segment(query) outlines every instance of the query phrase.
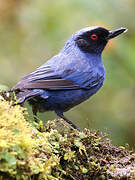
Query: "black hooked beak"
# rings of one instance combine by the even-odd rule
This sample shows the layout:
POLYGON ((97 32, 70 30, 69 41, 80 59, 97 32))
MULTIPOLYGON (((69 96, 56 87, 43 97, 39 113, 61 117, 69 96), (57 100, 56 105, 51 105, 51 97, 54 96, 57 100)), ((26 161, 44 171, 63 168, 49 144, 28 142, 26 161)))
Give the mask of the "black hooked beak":
POLYGON ((121 27, 121 28, 111 31, 109 31, 109 35, 107 36, 107 40, 111 39, 123 33, 128 31, 128 29, 126 28, 121 27))

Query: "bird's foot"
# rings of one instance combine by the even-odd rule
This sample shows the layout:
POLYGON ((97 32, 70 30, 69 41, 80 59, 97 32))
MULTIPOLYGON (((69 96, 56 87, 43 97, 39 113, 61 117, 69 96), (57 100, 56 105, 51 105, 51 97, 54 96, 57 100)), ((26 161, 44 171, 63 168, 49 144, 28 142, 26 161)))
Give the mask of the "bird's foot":
POLYGON ((64 116, 62 112, 56 111, 56 114, 61 118, 67 122, 71 127, 78 130, 79 131, 80 131, 82 130, 78 127, 68 119, 64 116))

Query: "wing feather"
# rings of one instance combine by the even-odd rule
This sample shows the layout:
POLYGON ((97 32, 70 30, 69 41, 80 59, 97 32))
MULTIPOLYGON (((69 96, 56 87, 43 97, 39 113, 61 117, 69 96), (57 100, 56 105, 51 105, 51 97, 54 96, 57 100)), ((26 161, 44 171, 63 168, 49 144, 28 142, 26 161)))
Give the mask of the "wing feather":
POLYGON ((72 82, 72 80, 58 79, 53 79, 49 80, 43 80, 32 82, 22 84, 22 83, 17 84, 13 90, 22 89, 41 89, 56 90, 72 89, 80 89, 80 87, 72 82))
POLYGON ((19 81, 16 85, 16 86, 11 89, 14 90, 33 89, 39 89, 56 90, 60 90, 84 89, 89 89, 93 87, 98 85, 99 81, 98 74, 94 74, 94 72, 91 68, 91 71, 87 72, 80 72, 76 70, 76 71, 72 69, 68 69, 56 73, 55 70, 52 69, 51 66, 46 66, 44 65, 39 68, 26 76, 19 81))

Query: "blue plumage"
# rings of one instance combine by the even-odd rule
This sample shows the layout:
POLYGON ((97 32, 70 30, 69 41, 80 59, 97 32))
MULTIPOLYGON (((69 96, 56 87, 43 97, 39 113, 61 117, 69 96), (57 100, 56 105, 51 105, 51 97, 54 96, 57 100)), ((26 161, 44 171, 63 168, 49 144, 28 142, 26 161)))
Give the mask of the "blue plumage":
POLYGON ((37 69, 20 80, 15 87, 12 88, 20 99, 19 103, 21 104, 27 101, 32 105, 33 111, 34 113, 48 111, 56 111, 57 115, 61 117, 69 123, 70 123, 72 127, 79 129, 70 121, 64 117, 63 112, 68 110, 86 100, 94 94, 100 89, 103 84, 105 76, 105 69, 101 59, 101 54, 109 39, 110 39, 120 34, 126 30, 125 28, 121 28, 113 31, 109 31, 103 28, 99 27, 90 27, 81 30, 72 35, 72 36, 67 42, 64 47, 59 53, 37 69))

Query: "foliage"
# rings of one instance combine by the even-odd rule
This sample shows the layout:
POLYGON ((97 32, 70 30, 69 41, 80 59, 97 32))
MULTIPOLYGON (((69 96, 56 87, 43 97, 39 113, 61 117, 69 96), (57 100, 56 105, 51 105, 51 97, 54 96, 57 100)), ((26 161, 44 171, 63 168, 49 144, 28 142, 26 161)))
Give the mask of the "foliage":
POLYGON ((41 180, 60 180, 72 179, 70 180, 83 179, 87 180, 90 179, 104 179, 108 178, 115 179, 121 179, 125 177, 129 178, 135 178, 135 154, 123 147, 118 148, 112 145, 110 141, 105 134, 99 132, 86 129, 81 132, 72 129, 66 124, 62 120, 58 120, 50 121, 44 126, 41 122, 38 124, 31 121, 25 108, 18 105, 14 105, 13 101, 8 102, 1 98, 0 103, 0 179, 22 179, 26 180, 30 179, 41 180))
POLYGON ((21 177, 29 177, 34 174, 38 174, 41 173, 41 176, 46 177, 48 173, 49 174, 50 174, 50 170, 51 168, 59 163, 59 158, 54 154, 53 154, 51 145, 49 142, 49 138, 55 134, 55 130, 53 130, 48 133, 41 133, 31 124, 27 121, 26 120, 27 114, 26 110, 18 105, 14 106, 13 107, 12 102, 9 103, 2 99, 0 102, 0 171, 3 172, 8 173, 10 176, 18 178, 21 177))

